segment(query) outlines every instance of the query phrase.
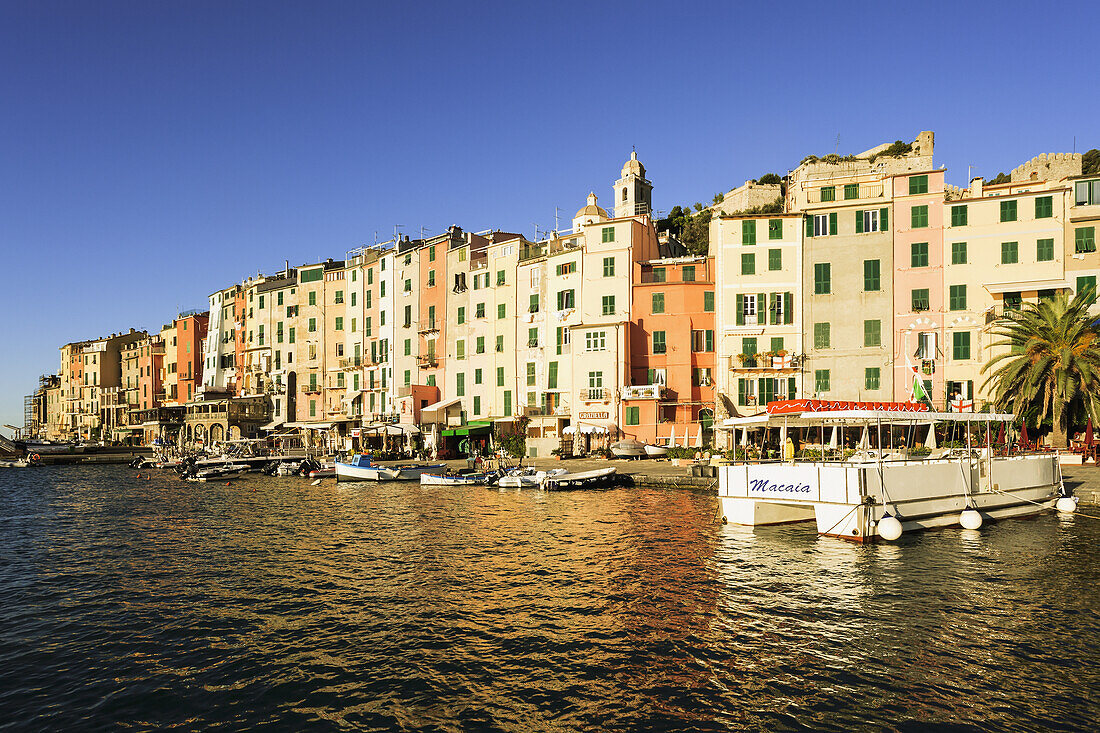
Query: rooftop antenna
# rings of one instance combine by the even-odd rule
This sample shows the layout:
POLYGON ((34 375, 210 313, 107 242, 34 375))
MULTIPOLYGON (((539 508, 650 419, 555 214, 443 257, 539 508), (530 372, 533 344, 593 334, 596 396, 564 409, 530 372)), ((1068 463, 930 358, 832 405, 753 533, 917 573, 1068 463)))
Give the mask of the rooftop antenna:
POLYGON ((839 157, 839 151, 840 133, 838 132, 836 139, 836 148, 835 152, 839 157))
POLYGON ((555 212, 555 231, 559 231, 559 212, 561 211, 559 207, 555 206, 554 208, 555 212))
POLYGON ((425 232, 427 229, 424 225, 420 226, 420 239, 423 240, 424 238, 425 232))
POLYGON ((399 229, 404 227, 404 225, 394 225, 394 239, 397 240, 399 235, 398 232, 399 229))
POLYGON ((537 223, 532 223, 532 224, 534 228, 534 237, 533 241, 538 241, 538 236, 539 228, 537 223))

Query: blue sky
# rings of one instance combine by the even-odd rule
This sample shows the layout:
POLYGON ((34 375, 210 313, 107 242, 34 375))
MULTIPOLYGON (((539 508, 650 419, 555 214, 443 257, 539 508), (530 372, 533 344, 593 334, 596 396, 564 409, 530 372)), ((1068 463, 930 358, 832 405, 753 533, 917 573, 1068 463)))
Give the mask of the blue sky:
POLYGON ((987 177, 1041 153, 1100 147, 1095 36, 1100 14, 1095 4, 955 3, 771 3, 669 3, 65 2, 0 0, 0 254, 6 271, 0 301, 0 423, 22 424, 22 399, 41 373, 57 371, 60 344, 133 327, 155 329, 182 310, 203 307, 208 293, 251 274, 331 256, 401 231, 437 233, 450 224, 525 232, 554 227, 555 206, 570 217, 592 189, 604 200, 633 144, 647 168, 658 210, 699 201, 767 172, 784 172, 810 153, 849 153, 934 129, 937 165, 947 165, 949 183, 964 185, 968 168, 987 177))

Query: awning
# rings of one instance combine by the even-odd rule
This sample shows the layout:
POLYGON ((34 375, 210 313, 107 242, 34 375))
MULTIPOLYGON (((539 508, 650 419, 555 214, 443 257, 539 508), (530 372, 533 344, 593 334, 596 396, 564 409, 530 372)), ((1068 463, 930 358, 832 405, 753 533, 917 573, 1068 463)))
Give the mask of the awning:
POLYGON ((275 420, 259 428, 260 430, 269 431, 273 431, 286 422, 283 420, 275 420))
POLYGON ((377 424, 362 428, 362 433, 391 435, 392 436, 413 435, 421 433, 418 427, 410 425, 388 424, 377 424))
POLYGON ((331 429, 333 425, 332 422, 289 422, 284 425, 289 428, 299 428, 319 430, 326 430, 331 429))
POLYGON ((1065 280, 1040 280, 1036 281, 1025 281, 988 284, 984 286, 987 291, 992 294, 999 294, 1009 292, 1024 292, 1046 290, 1069 289, 1071 286, 1069 282, 1065 280))
POLYGON ((461 403, 461 398, 452 398, 454 399, 444 400, 425 407, 421 409, 421 414, 422 420, 426 419, 429 413, 436 413, 443 412, 448 408, 461 403))
POLYGON ((491 425, 469 425, 460 428, 445 430, 441 433, 444 437, 482 435, 488 435, 491 431, 491 425))

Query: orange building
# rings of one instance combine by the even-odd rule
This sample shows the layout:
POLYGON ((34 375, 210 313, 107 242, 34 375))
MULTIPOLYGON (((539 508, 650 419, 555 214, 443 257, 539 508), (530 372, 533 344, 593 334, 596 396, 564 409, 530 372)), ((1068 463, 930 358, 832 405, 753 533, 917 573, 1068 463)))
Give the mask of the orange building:
POLYGON ((713 420, 715 352, 714 258, 689 256, 634 263, 629 344, 630 385, 623 388, 621 426, 626 436, 651 444, 701 447, 710 443, 713 420))
POLYGON ((178 394, 178 402, 190 402, 195 399, 198 389, 202 382, 204 348, 210 312, 187 312, 179 315, 174 323, 177 342, 176 347, 176 355, 178 394))

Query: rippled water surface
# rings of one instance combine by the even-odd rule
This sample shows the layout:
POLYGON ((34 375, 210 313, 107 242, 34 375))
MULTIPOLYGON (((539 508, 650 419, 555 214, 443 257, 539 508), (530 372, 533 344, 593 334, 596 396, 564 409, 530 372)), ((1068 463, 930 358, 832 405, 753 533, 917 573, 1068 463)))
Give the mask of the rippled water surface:
POLYGON ((817 536, 808 525, 750 530, 715 525, 716 498, 684 491, 630 489, 554 494, 398 484, 335 484, 257 477, 227 485, 186 484, 167 473, 141 474, 122 467, 56 467, 0 473, 0 730, 148 729, 589 730, 819 730, 824 729, 1095 730, 1100 713, 1100 521, 1052 517, 1004 522, 973 533, 954 529, 907 537, 897 545, 858 546, 817 536))

